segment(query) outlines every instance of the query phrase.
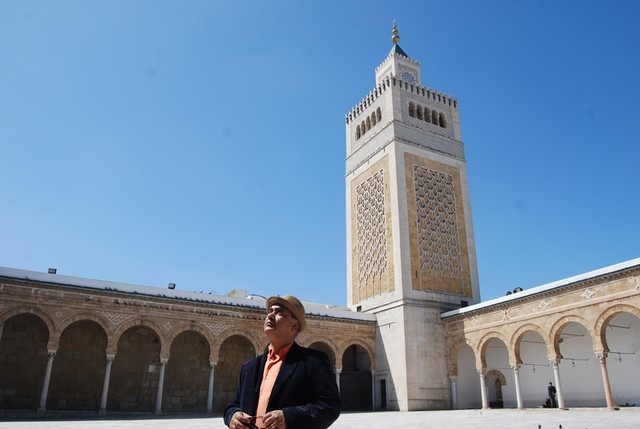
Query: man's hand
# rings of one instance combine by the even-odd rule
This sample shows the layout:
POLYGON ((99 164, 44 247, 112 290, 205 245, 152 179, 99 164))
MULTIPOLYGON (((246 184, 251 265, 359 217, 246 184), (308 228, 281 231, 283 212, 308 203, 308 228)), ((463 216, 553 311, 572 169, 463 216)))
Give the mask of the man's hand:
POLYGON ((250 415, 241 411, 237 411, 237 412, 233 414, 229 426, 230 429, 240 429, 255 428, 255 424, 253 426, 254 418, 250 415))
POLYGON ((267 429, 286 429, 286 423, 283 411, 281 410, 274 410, 264 414, 263 421, 267 429))

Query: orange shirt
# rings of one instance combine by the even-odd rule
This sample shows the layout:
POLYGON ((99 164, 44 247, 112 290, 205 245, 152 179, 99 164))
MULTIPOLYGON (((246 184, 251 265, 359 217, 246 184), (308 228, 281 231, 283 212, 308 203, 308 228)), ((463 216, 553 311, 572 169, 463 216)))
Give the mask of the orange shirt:
POLYGON ((274 385, 280 370, 282 364, 292 346, 293 342, 283 348, 279 351, 274 351, 271 345, 269 347, 267 359, 264 369, 262 382, 260 388, 259 400, 256 414, 259 418, 255 421, 259 428, 266 428, 261 418, 266 413, 268 404, 272 391, 274 385))

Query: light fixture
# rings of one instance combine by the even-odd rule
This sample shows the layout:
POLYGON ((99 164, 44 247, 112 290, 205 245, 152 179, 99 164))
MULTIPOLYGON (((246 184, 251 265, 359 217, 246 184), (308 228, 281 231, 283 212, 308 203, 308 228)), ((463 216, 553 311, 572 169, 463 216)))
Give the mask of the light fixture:
POLYGON ((175 289, 176 284, 174 283, 169 283, 168 285, 168 289, 172 289, 171 290, 175 289))
POLYGON ((55 268, 48 268, 48 274, 55 274, 57 273, 57 269, 55 268))

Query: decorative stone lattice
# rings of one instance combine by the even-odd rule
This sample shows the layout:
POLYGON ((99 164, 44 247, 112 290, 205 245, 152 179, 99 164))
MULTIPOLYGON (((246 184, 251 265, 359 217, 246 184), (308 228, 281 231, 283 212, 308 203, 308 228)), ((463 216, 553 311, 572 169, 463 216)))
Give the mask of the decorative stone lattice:
POLYGON ((207 329, 207 330, 211 332, 216 336, 223 332, 225 330, 231 327, 230 326, 230 325, 215 323, 206 322, 204 325, 207 329))
POLYGON ((358 288, 365 286, 368 282, 386 273, 388 268, 386 238, 387 240, 387 230, 385 214, 385 184, 384 172, 381 170, 359 185, 356 189, 356 212, 357 256, 357 284, 358 288))
POLYGON ((581 296, 585 299, 590 299, 594 294, 595 296, 595 292, 594 292, 589 289, 585 289, 585 290, 581 296))
POLYGON ((113 312, 99 311, 98 314, 102 315, 108 319, 112 324, 116 326, 132 318, 137 317, 133 314, 119 313, 113 312))
POLYGON ((537 307, 541 310, 546 310, 550 305, 550 303, 546 301, 544 300, 545 299, 541 300, 537 307))
POLYGON ((428 270, 457 280, 458 285, 462 285, 462 267, 455 194, 454 179, 452 175, 414 165, 414 180, 416 200, 418 245, 419 251, 420 271, 428 270))

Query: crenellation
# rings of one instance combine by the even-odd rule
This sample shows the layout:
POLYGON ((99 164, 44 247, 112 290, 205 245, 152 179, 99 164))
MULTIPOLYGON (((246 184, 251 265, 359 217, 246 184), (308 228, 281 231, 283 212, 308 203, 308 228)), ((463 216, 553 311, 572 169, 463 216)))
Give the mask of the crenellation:
MULTIPOLYGON (((422 87, 416 87, 415 93, 433 101, 441 103, 457 109, 457 99, 455 98, 429 88, 421 86, 422 87)), ((407 83, 403 81, 400 81, 399 87, 402 88, 403 83, 406 88, 407 83)), ((411 86, 411 92, 413 92, 413 86, 411 86)), ((395 83, 395 77, 394 80, 395 83)))
POLYGON ((381 85, 377 86, 373 89, 353 108, 345 116, 345 120, 347 124, 354 120, 379 98, 386 90, 390 85, 387 77, 386 85, 384 80, 381 85))
POLYGON ((366 110, 370 106, 385 92, 388 87, 392 85, 423 97, 433 101, 450 107, 457 111, 458 103, 457 98, 453 97, 427 87, 414 85, 393 76, 391 78, 387 77, 383 81, 381 85, 377 86, 373 89, 353 108, 345 116, 346 125, 350 123, 366 110))
POLYGON ((412 63, 418 67, 420 66, 420 62, 414 59, 398 54, 394 52, 389 55, 379 66, 375 68, 376 73, 381 69, 389 62, 394 58, 397 56, 401 57, 404 61, 408 61, 412 63))

